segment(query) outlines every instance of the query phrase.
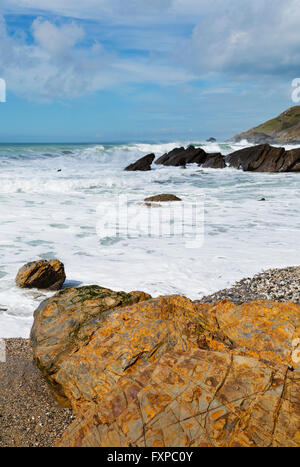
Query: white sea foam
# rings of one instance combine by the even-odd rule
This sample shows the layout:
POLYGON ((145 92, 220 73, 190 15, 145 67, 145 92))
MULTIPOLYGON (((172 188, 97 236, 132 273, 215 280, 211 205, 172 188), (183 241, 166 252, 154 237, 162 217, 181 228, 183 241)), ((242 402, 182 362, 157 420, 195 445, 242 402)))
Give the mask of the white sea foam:
MULTIPOLYGON (((40 258, 60 258, 65 264, 68 279, 66 286, 94 283, 117 290, 143 290, 154 295, 179 293, 194 299, 230 285, 236 280, 270 267, 282 267, 300 263, 298 246, 300 225, 300 195, 299 174, 278 174, 244 173, 235 169, 213 170, 190 166, 185 170, 154 165, 151 172, 124 172, 123 167, 152 151, 159 156, 177 146, 185 146, 191 142, 176 142, 165 144, 97 145, 83 146, 0 146, 0 205, 1 223, 0 246, 0 337, 28 337, 32 323, 34 310, 42 300, 51 294, 16 289, 14 282, 17 270, 26 262, 40 258), (135 205, 143 222, 147 222, 148 209, 139 204, 145 197, 161 193, 173 193, 187 202, 204 197, 204 246, 195 249, 187 248, 185 241, 178 235, 149 238, 143 224, 142 235, 129 237, 122 231, 119 237, 106 237, 99 229, 99 217, 104 210, 110 216, 120 193, 126 195, 128 202, 135 205), (263 196, 267 202, 257 202, 263 196)), ((235 144, 198 142, 206 151, 226 154, 243 147, 244 143, 235 144)))

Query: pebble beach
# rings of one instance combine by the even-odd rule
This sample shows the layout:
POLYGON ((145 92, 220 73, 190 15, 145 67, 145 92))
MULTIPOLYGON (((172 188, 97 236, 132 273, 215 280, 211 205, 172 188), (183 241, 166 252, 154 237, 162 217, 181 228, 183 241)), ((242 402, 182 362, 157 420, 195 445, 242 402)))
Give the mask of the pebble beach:
POLYGON ((14 338, 16 339, 6 339, 6 363, 0 363, 0 447, 52 447, 60 438, 62 434, 74 419, 71 409, 60 407, 56 402, 39 370, 33 361, 32 351, 28 339, 14 338))

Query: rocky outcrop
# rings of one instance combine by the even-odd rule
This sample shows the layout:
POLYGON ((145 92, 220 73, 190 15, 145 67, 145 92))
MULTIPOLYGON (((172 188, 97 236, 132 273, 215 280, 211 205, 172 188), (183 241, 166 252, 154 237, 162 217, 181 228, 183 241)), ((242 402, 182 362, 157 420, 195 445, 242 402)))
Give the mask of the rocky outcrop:
POLYGON ((195 148, 194 146, 189 146, 186 150, 184 147, 176 148, 169 153, 165 154, 155 161, 155 164, 159 164, 167 166, 185 166, 188 164, 196 164, 200 165, 204 163, 207 157, 206 153, 203 149, 199 148, 195 148))
POLYGON ((150 197, 146 198, 144 201, 148 203, 165 202, 175 202, 182 201, 181 199, 174 195, 170 194, 159 194, 161 195, 157 195, 150 197))
POLYGON ((214 143, 217 141, 214 137, 209 137, 211 138, 207 139, 207 142, 214 143))
POLYGON ((155 158, 155 156, 154 154, 150 154, 143 157, 134 163, 129 165, 129 166, 124 169, 126 171, 149 171, 151 170, 151 166, 155 158))
POLYGON ((300 149, 291 150, 287 151, 283 148, 273 147, 267 144, 250 147, 237 151, 227 156, 226 160, 230 167, 239 168, 243 169, 244 171, 265 172, 296 172, 300 171, 300 149))
MULTIPOLYGON (((220 153, 206 153, 203 149, 190 146, 186 149, 184 147, 176 148, 170 152, 165 154, 156 160, 155 164, 167 166, 173 166, 185 168, 187 164, 196 164, 204 168, 224 169, 228 165, 234 168, 241 169, 245 171, 264 172, 300 172, 300 149, 286 150, 280 147, 273 147, 268 144, 260 144, 260 145, 248 147, 234 152, 225 157, 220 153)), ((155 157, 153 153, 141 159, 135 163, 129 166, 124 170, 151 170, 151 165, 155 157)))
POLYGON ((49 261, 45 260, 38 260, 40 261, 31 262, 24 265, 18 272, 16 279, 16 285, 22 288, 32 288, 54 290, 59 290, 62 286, 65 281, 66 277, 63 263, 57 260, 53 260, 49 261))
MULTIPOLYGON (((69 401, 76 413, 77 419, 64 434, 59 446, 157 446, 300 446, 300 392, 299 383, 300 361, 300 307, 291 303, 253 302, 239 306, 227 301, 211 304, 196 304, 183 297, 173 296, 145 300, 130 306, 119 306, 109 302, 116 292, 102 290, 104 307, 91 306, 92 300, 87 299, 84 305, 78 305, 73 290, 66 312, 58 305, 62 292, 56 295, 53 302, 45 302, 36 313, 31 339, 36 361, 58 396, 69 401)), ((135 300, 147 298, 140 293, 134 293, 135 300)))
POLYGON ((36 361, 38 366, 46 378, 50 386, 54 391, 59 401, 64 405, 68 405, 64 389, 58 382, 57 375, 64 360, 74 353, 78 351, 81 346, 86 346, 96 331, 102 324, 108 311, 152 298, 143 292, 117 292, 97 286, 88 286, 78 288, 66 288, 41 304, 34 314, 34 324, 32 328, 30 338, 36 361))
POLYGON ((207 158, 203 165, 202 164, 202 168, 225 169, 226 167, 225 159, 220 152, 215 154, 208 154, 207 158))
POLYGON ((195 148, 194 146, 189 146, 186 150, 184 147, 176 148, 172 151, 160 157, 155 163, 167 166, 179 166, 184 167, 188 164, 197 164, 205 168, 220 168, 222 169, 226 167, 225 158, 219 153, 214 153, 210 154, 206 153, 203 149, 199 148, 195 148))
POLYGON ((247 131, 233 137, 233 141, 239 142, 246 139, 249 143, 258 144, 266 143, 273 144, 296 144, 300 143, 300 106, 295 106, 290 108, 275 118, 247 131))

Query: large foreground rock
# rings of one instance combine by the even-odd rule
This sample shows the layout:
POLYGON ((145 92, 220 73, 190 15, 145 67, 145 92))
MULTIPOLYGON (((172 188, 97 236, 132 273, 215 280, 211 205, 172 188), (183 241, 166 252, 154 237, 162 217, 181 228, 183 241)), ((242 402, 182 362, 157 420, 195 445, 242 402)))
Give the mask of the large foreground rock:
POLYGON ((156 195, 151 197, 145 198, 144 201, 148 203, 167 202, 177 202, 182 201, 180 198, 175 195, 171 194, 159 194, 161 195, 156 195))
POLYGON ((100 308, 88 306, 88 299, 81 304, 73 291, 66 309, 58 305, 62 293, 42 305, 36 314, 31 340, 37 362, 59 399, 69 400, 78 417, 64 435, 59 445, 66 446, 300 446, 300 306, 288 303, 254 302, 239 306, 226 301, 215 304, 196 304, 183 297, 173 296, 146 300, 142 293, 133 293, 133 299, 142 301, 130 306, 119 306, 109 300, 115 293, 102 288, 104 295, 100 300, 100 308), (102 309, 103 300, 107 301, 102 309))
POLYGON ((154 154, 150 154, 143 157, 137 161, 135 163, 131 164, 124 169, 126 171, 150 171, 151 169, 152 162, 154 161, 155 157, 155 155, 154 154))
POLYGON ((86 346, 93 335, 106 319, 106 311, 133 304, 152 297, 142 292, 117 292, 97 286, 88 286, 77 288, 66 288, 41 304, 34 314, 34 321, 30 338, 36 362, 61 404, 70 405, 65 396, 65 390, 58 382, 56 377, 63 363, 69 356, 78 351, 81 346, 86 346))
POLYGON ((125 374, 118 380, 118 385, 101 400, 96 410, 89 410, 84 415, 79 415, 76 421, 67 429, 58 446, 145 447, 264 447, 272 446, 295 447, 300 445, 299 432, 299 373, 293 374, 280 365, 266 364, 255 359, 199 349, 186 352, 175 351, 166 353, 157 363, 149 363, 143 367, 138 368, 134 376, 125 374))
POLYGON ((226 159, 230 167, 239 168, 243 169, 244 171, 265 172, 296 172, 300 171, 300 149, 291 150, 287 151, 283 148, 272 147, 268 144, 264 144, 256 146, 250 147, 235 152, 229 155, 226 159))
POLYGON ((66 277, 63 263, 57 260, 53 260, 49 261, 45 260, 38 260, 40 261, 31 262, 24 265, 18 272, 16 279, 16 285, 22 288, 32 288, 54 290, 59 290, 62 286, 65 281, 66 277))

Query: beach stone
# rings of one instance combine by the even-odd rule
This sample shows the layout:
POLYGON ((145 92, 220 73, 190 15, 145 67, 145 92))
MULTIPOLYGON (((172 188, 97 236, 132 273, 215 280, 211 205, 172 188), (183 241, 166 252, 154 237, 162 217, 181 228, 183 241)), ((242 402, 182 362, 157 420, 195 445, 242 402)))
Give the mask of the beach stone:
POLYGON ((299 383, 300 361, 300 306, 290 303, 279 303, 260 301, 236 305, 227 300, 216 303, 195 303, 184 297, 172 296, 146 300, 137 293, 143 301, 127 306, 105 308, 98 313, 85 304, 82 309, 86 319, 77 319, 79 305, 70 300, 68 313, 45 304, 35 315, 34 329, 31 338, 36 360, 41 368, 40 355, 44 356, 42 370, 56 393, 68 400, 76 414, 76 420, 67 430, 58 446, 155 446, 160 447, 183 446, 300 446, 300 392, 299 383), (70 340, 72 344, 64 351, 61 346, 56 348, 56 336, 62 326, 66 335, 71 322, 73 308, 78 325, 70 340), (46 347, 52 363, 47 363, 46 347), (54 326, 58 316, 61 324, 54 326), (38 327, 45 329, 42 334, 38 327), (47 336, 49 328, 52 336, 47 336))
POLYGON ((144 201, 149 203, 154 202, 175 202, 182 201, 180 198, 172 194, 159 194, 161 195, 157 195, 150 197, 146 198, 144 201))
POLYGON ((152 153, 143 157, 137 161, 135 163, 131 164, 124 169, 126 171, 150 171, 151 169, 152 162, 153 162, 155 158, 155 154, 152 153))
POLYGON ((226 168, 226 165, 225 160, 221 153, 218 153, 214 154, 208 154, 208 156, 206 160, 202 166, 203 168, 207 168, 222 169, 226 168))
POLYGON ((227 156, 226 160, 229 164, 230 167, 241 168, 245 171, 264 172, 279 172, 300 171, 300 149, 296 149, 287 151, 283 148, 273 147, 268 144, 261 144, 261 145, 245 148, 235 152, 227 156))
POLYGON ((35 361, 50 385, 61 405, 70 405, 65 397, 63 388, 58 385, 55 377, 63 361, 71 354, 78 351, 81 346, 86 346, 93 335, 106 318, 106 313, 110 310, 149 299, 151 296, 142 292, 116 292, 95 285, 77 288, 66 288, 49 299, 42 302, 34 314, 34 323, 31 331, 30 342, 34 353, 35 361))
POLYGON ((45 260, 40 260, 28 263, 23 266, 18 272, 16 279, 16 286, 23 288, 32 288, 54 290, 59 290, 62 286, 65 281, 66 276, 63 263, 58 260, 53 260, 49 261, 45 260))

